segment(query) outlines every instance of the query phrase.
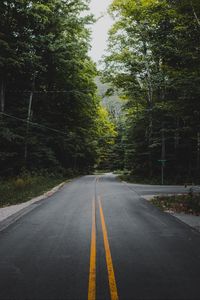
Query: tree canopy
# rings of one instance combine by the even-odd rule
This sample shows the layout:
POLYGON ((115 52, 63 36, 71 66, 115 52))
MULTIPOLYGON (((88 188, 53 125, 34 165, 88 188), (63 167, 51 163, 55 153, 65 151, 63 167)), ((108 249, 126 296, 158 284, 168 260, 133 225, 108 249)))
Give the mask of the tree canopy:
POLYGON ((104 61, 103 77, 105 82, 109 82, 108 89, 104 95, 98 95, 96 83, 98 72, 88 53, 90 46, 90 34, 89 25, 94 22, 94 17, 88 13, 88 0, 52 0, 48 1, 10 0, 0 2, 0 154, 1 176, 18 174, 24 169, 33 170, 37 169, 60 170, 60 172, 70 169, 87 172, 96 165, 110 169, 122 168, 127 169, 135 176, 149 178, 160 178, 161 168, 167 180, 175 182, 198 180, 200 169, 200 31, 200 5, 198 0, 114 0, 110 6, 109 11, 116 21, 109 33, 109 42, 108 51, 104 61), (115 97, 116 90, 123 101, 119 102, 115 97), (115 91, 113 98, 108 97, 115 91), (104 98, 102 107, 101 98, 104 98))
POLYGON ((124 167, 128 169, 137 176, 156 177, 160 176, 160 167, 164 168, 168 180, 181 181, 198 180, 199 173, 200 145, 200 106, 199 102, 200 88, 200 25, 199 21, 200 11, 200 5, 198 1, 146 0, 114 0, 110 7, 110 12, 116 20, 109 34, 109 46, 108 53, 105 59, 104 78, 113 84, 127 100, 125 106, 126 121, 124 139, 126 141, 124 159, 125 163, 124 167))
POLYGON ((94 21, 93 16, 86 13, 88 9, 88 0, 52 0, 48 1, 40 0, 35 1, 25 0, 10 0, 0 2, 0 101, 1 105, 0 124, 0 175, 13 175, 18 173, 24 168, 32 170, 39 169, 61 170, 66 169, 82 170, 87 171, 98 161, 101 125, 113 134, 113 127, 108 124, 107 116, 103 113, 94 80, 97 74, 96 66, 88 55, 88 51, 90 47, 90 32, 87 26, 94 21))

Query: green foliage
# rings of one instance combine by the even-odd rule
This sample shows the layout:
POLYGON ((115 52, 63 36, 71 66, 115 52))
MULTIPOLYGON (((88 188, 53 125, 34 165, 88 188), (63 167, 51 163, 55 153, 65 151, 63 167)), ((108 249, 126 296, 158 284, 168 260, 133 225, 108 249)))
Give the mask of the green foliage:
POLYGON ((98 163, 97 161, 98 168, 103 169, 109 169, 110 167, 110 161, 109 163, 110 156, 110 152, 113 147, 115 140, 115 138, 117 134, 114 123, 110 121, 109 116, 109 114, 105 107, 101 106, 100 106, 98 110, 97 124, 98 144, 98 163))
POLYGON ((196 183, 200 174, 199 132, 200 128, 199 102, 200 88, 200 57, 199 53, 200 35, 199 17, 200 13, 200 5, 198 1, 171 1, 143 0, 137 1, 123 0, 114 0, 110 7, 110 11, 117 20, 110 31, 108 54, 105 58, 105 65, 104 78, 116 87, 127 101, 124 107, 126 120, 122 138, 124 142, 124 167, 140 177, 159 177, 161 168, 160 159, 166 159, 165 172, 167 179, 172 179, 177 182, 181 180, 186 181, 196 177, 196 183))
MULTIPOLYGON (((118 169, 122 169, 124 165, 124 154, 123 139, 124 117, 122 113, 122 107, 125 100, 120 99, 119 95, 115 92, 111 85, 110 85, 105 82, 103 84, 102 80, 105 79, 97 77, 96 80, 97 85, 99 94, 102 99, 103 106, 107 111, 106 115, 107 119, 107 123, 109 120, 111 130, 110 135, 112 138, 111 142, 108 145, 107 149, 103 149, 104 154, 102 158, 104 157, 106 159, 100 159, 100 163, 99 167, 104 168, 111 171, 118 169)), ((104 135, 105 137, 105 132, 104 135)))
POLYGON ((65 180, 62 176, 58 176, 58 174, 47 175, 41 174, 34 174, 26 173, 15 179, 10 179, 1 181, 0 188, 0 207, 17 204, 27 201, 34 197, 38 196, 64 181, 65 180))
POLYGON ((0 2, 0 102, 1 106, 0 125, 0 176, 7 176, 19 174, 24 167, 29 170, 41 169, 45 168, 49 170, 63 168, 67 170, 88 171, 98 161, 98 148, 101 126, 105 127, 102 133, 106 135, 106 130, 112 131, 108 123, 104 123, 99 112, 99 99, 96 94, 96 87, 94 80, 97 72, 94 64, 88 56, 90 37, 88 26, 93 21, 93 17, 84 13, 88 8, 88 1, 84 0, 54 0, 46 1, 13 0, 0 2))

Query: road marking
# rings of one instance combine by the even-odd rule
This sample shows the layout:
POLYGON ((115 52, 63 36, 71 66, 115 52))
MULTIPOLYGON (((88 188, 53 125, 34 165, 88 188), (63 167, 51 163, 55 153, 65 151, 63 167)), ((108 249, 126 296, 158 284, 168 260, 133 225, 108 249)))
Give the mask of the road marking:
POLYGON ((95 207, 95 198, 93 199, 92 208, 92 224, 91 241, 90 260, 90 264, 89 279, 88 296, 88 300, 95 300, 96 298, 96 226, 95 207))
POLYGON ((105 251, 106 257, 107 268, 109 284, 110 290, 111 300, 117 300, 119 299, 117 289, 114 271, 110 249, 109 244, 107 233, 107 231, 105 222, 100 196, 98 199, 100 214, 102 228, 104 244, 105 251))

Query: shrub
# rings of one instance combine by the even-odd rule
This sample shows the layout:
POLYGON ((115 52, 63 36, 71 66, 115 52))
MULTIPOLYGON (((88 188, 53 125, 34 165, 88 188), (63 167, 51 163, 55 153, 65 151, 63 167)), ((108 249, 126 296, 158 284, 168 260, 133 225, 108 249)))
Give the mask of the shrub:
POLYGON ((14 185, 16 189, 23 189, 26 185, 26 181, 25 180, 21 178, 17 178, 14 182, 14 185))

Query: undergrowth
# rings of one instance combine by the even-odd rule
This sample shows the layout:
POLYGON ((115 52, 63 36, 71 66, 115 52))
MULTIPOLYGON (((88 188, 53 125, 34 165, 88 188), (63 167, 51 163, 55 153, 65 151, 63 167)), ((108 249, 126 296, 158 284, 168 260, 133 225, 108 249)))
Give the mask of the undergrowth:
POLYGON ((182 212, 191 214, 200 215, 200 193, 194 193, 190 190, 191 191, 187 194, 182 195, 164 196, 159 196, 155 197, 151 200, 151 204, 152 203, 163 210, 167 211, 165 210, 176 212, 182 212))
POLYGON ((1 179, 0 184, 0 207, 12 205, 24 202, 45 192, 57 185, 66 180, 62 175, 55 174, 33 173, 24 173, 19 176, 15 178, 5 179, 1 179))

